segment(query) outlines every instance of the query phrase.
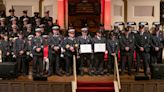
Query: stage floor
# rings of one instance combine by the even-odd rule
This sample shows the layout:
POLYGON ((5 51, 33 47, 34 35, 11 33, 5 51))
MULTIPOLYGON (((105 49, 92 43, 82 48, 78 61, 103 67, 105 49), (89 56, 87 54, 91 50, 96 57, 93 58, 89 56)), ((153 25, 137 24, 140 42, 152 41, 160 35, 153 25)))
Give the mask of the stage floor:
MULTIPOLYGON (((82 81, 95 82, 104 82, 113 81, 114 77, 113 75, 108 75, 110 76, 104 75, 100 76, 102 75, 92 76, 85 75, 83 76, 78 76, 77 79, 78 81, 82 81)), ((48 82, 71 82, 75 79, 74 78, 73 76, 57 76, 53 75, 53 76, 48 77, 48 82)), ((33 81, 32 76, 28 75, 30 76, 20 76, 16 79, 13 81, 33 81)), ((134 80, 134 75, 131 75, 131 76, 124 74, 126 75, 122 75, 121 74, 120 79, 125 81, 128 80, 128 81, 131 80, 131 81, 134 80)))
MULTIPOLYGON (((95 75, 91 76, 87 75, 82 76, 78 75, 77 78, 78 81, 82 81, 95 82, 107 82, 111 81, 110 82, 114 80, 114 75, 110 74, 109 76, 107 75, 95 75)), ((64 76, 66 75, 60 76, 53 75, 49 77, 48 78, 48 82, 72 82, 74 80, 74 76, 73 75, 71 76, 64 76)), ((127 71, 124 75, 120 75, 120 80, 123 81, 135 81, 135 73, 136 72, 132 71, 132 75, 130 77, 127 73, 127 71)), ((28 76, 20 76, 16 79, 13 81, 33 81, 32 75, 31 71, 28 76)), ((143 70, 140 70, 140 75, 143 75, 143 70)))

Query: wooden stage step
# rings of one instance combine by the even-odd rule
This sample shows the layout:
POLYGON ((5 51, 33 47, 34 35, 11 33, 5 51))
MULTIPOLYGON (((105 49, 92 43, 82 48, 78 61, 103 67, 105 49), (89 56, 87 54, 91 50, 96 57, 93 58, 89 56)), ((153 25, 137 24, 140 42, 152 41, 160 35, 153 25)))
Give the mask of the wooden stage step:
POLYGON ((114 85, 113 81, 109 82, 100 82, 102 81, 98 82, 92 82, 84 81, 86 82, 82 81, 78 81, 77 84, 77 92, 114 92, 114 85))
POLYGON ((77 84, 78 87, 98 87, 96 86, 101 87, 110 87, 114 85, 114 83, 112 82, 90 82, 78 81, 77 84))
POLYGON ((77 92, 115 92, 113 87, 78 87, 77 90, 77 92))

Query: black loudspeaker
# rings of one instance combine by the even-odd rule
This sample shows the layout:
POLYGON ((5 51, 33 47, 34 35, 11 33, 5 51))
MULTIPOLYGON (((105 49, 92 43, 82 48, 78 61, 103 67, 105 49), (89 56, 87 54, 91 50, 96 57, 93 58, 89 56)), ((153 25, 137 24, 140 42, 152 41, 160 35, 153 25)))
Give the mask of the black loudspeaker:
POLYGON ((149 76, 141 75, 136 75, 135 78, 135 80, 149 80, 149 76))
POLYGON ((47 77, 39 76, 33 76, 33 80, 36 81, 47 81, 47 77))
POLYGON ((3 62, 5 63, 0 63, 0 78, 2 78, 7 79, 5 78, 9 79, 16 78, 18 77, 17 67, 17 64, 14 62, 3 62))
POLYGON ((153 64, 151 70, 151 78, 154 79, 164 79, 164 64, 153 64))

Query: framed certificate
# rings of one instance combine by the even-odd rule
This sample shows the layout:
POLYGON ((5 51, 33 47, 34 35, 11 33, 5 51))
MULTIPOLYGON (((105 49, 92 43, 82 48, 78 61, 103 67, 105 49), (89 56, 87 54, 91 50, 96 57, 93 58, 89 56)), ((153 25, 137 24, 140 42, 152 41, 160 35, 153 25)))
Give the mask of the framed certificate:
POLYGON ((92 53, 92 45, 90 44, 81 44, 80 47, 80 53, 92 53))
POLYGON ((104 43, 95 43, 94 46, 94 52, 105 52, 106 50, 106 44, 104 43))

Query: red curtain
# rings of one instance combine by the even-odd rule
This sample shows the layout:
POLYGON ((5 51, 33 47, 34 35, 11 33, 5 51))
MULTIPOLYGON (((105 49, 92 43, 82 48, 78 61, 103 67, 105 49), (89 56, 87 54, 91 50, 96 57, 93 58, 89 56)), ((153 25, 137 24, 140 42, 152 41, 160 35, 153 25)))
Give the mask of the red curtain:
POLYGON ((111 0, 105 0, 105 3, 104 10, 105 8, 104 13, 104 25, 105 29, 109 30, 110 28, 111 30, 111 0))
POLYGON ((64 0, 58 0, 58 17, 57 15, 58 19, 58 23, 62 29, 63 27, 64 29, 64 8, 65 4, 64 6, 64 0))

